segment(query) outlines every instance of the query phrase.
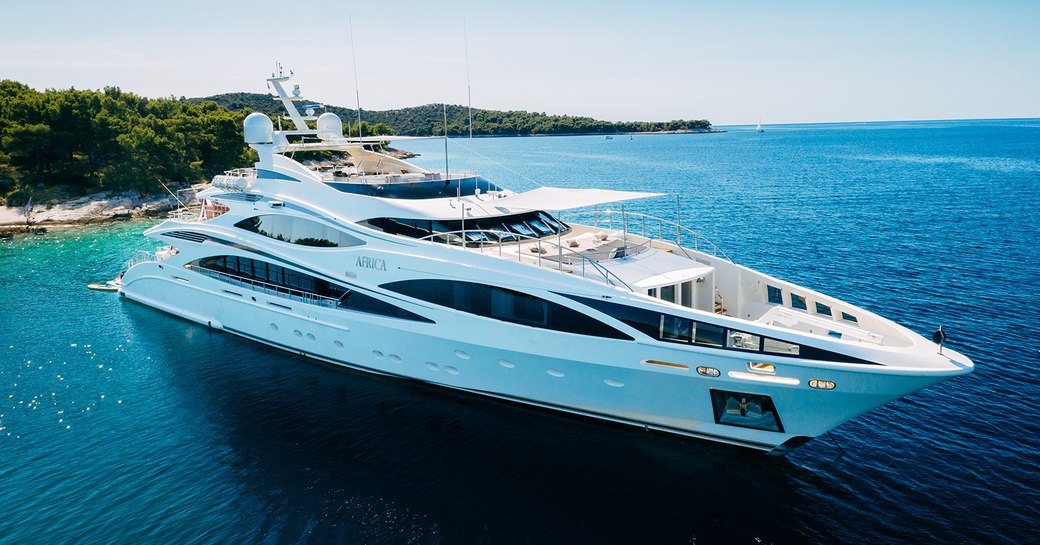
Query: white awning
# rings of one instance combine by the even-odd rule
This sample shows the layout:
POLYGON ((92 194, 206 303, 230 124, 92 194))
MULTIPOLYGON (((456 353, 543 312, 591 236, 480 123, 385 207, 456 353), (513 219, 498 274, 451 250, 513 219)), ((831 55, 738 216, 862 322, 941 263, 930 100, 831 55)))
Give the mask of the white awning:
POLYGON ((672 285, 703 277, 712 272, 714 268, 689 259, 659 250, 648 250, 625 258, 600 261, 599 264, 621 279, 631 287, 643 290, 666 285, 672 285))
POLYGON ((608 203, 637 199, 662 196, 662 193, 637 192, 596 189, 578 189, 543 187, 534 190, 495 200, 490 203, 495 206, 511 209, 538 210, 565 210, 608 203))

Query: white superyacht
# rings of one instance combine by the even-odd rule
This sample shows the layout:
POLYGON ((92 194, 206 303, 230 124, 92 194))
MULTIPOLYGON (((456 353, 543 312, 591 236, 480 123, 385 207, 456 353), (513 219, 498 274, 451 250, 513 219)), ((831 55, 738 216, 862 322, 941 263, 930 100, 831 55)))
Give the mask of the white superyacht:
POLYGON ((218 175, 200 196, 201 210, 165 221, 145 233, 165 244, 159 252, 135 257, 121 279, 122 296, 199 323, 322 361, 550 409, 763 450, 779 455, 862 413, 950 377, 973 371, 970 359, 874 313, 734 263, 708 241, 674 223, 632 214, 600 212, 584 223, 562 219, 558 212, 659 195, 608 190, 546 188, 516 194, 474 174, 436 173, 377 151, 371 138, 344 138, 339 117, 297 109, 298 85, 290 97, 282 85, 290 79, 279 70, 268 79, 294 128, 277 131, 268 116, 254 112, 244 122, 245 140, 260 156, 255 166, 218 175), (346 159, 331 167, 309 167, 292 155, 304 151, 331 151, 346 159))

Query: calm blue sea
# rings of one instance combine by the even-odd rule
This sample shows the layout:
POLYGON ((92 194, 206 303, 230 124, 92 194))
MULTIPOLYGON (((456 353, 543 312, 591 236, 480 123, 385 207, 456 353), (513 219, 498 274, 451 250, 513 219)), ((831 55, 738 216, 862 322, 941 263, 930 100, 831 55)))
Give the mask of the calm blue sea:
MULTIPOLYGON (((681 195, 682 222, 715 240, 737 261, 862 305, 926 335, 944 323, 952 346, 974 358, 977 370, 871 412, 781 458, 539 411, 319 364, 169 316, 110 294, 86 290, 85 283, 113 278, 133 251, 154 246, 140 235, 153 221, 86 227, 0 243, 0 543, 366 543, 469 544, 554 543, 779 544, 822 543, 1036 543, 1040 534, 1040 119, 773 126, 760 134, 739 126, 724 134, 473 139, 449 142, 449 169, 471 169, 517 190, 543 185, 649 190, 681 195)), ((445 165, 442 140, 399 142, 398 147, 423 152, 417 163, 440 170, 445 165)), ((671 216, 676 204, 674 197, 630 204, 628 209, 671 216)))

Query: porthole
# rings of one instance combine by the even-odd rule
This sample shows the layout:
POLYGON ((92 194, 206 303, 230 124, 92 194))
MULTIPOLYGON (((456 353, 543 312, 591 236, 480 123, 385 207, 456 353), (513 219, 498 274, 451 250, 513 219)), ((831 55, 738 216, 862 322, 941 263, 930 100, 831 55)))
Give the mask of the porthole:
POLYGON ((462 350, 455 350, 454 352, 455 356, 459 358, 459 359, 468 360, 471 356, 466 352, 462 350))
POLYGON ((836 383, 832 381, 817 379, 811 379, 808 383, 810 387, 818 389, 832 390, 836 388, 836 383))
POLYGON ((316 339, 316 338, 313 334, 309 333, 307 333, 306 336, 307 339, 311 341, 315 341, 316 339))
POLYGON ((301 338, 303 337, 303 333, 299 330, 294 330, 293 333, 296 337, 300 337, 301 338))
POLYGON ((426 362, 426 367, 432 371, 438 371, 440 368, 436 363, 427 361, 429 362, 426 362))
POLYGON ((502 367, 511 369, 515 367, 515 364, 510 361, 506 359, 501 359, 497 361, 502 367))
POLYGON ((395 354, 390 354, 389 357, 390 361, 394 363, 401 363, 403 359, 399 356, 395 354))
POLYGON ((701 375, 713 377, 719 377, 721 374, 719 370, 715 368, 703 366, 698 366, 696 369, 697 373, 701 375))
POLYGON ((563 372, 555 369, 550 368, 546 370, 546 373, 551 376, 558 378, 562 378, 566 375, 563 372))
POLYGON ((278 331, 279 329, 278 325, 274 323, 270 323, 270 328, 274 331, 278 331))
POLYGON ((381 351, 377 350, 372 350, 372 354, 375 358, 380 360, 384 359, 384 355, 381 351))
POLYGON ((612 379, 604 379, 603 382, 607 385, 613 387, 619 388, 624 386, 623 382, 612 379))
POLYGON ((344 346, 344 345, 341 341, 337 340, 336 339, 333 343, 337 348, 341 348, 341 350, 344 346))
POLYGON ((455 367, 449 365, 444 367, 444 370, 450 374, 455 375, 459 375, 460 371, 455 367))

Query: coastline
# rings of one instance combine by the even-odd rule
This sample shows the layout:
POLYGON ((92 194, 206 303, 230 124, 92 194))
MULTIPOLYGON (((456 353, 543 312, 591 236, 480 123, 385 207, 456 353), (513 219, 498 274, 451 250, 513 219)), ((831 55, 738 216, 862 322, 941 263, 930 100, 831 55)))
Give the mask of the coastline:
MULTIPOLYGON (((49 229, 159 216, 176 209, 181 205, 170 195, 158 195, 143 197, 135 191, 127 192, 101 192, 63 201, 55 200, 18 207, 0 206, 0 240, 18 234, 43 234, 49 229)), ((726 130, 712 129, 613 133, 613 135, 684 134, 723 133, 726 130)), ((612 136, 608 133, 584 133, 580 134, 473 135, 482 138, 509 137, 584 136, 612 136)), ((188 189, 179 190, 179 198, 188 205, 194 202, 196 193, 206 187, 208 183, 195 183, 188 189)), ((404 150, 389 148, 383 152, 400 159, 407 159, 420 155, 404 150)))
MULTIPOLYGON (((0 206, 0 238, 8 238, 16 234, 42 234, 51 228, 64 227, 159 216, 182 206, 171 195, 142 197, 136 192, 101 192, 65 201, 54 201, 17 207, 0 206)), ((180 200, 188 204, 194 202, 196 193, 208 184, 197 184, 188 189, 178 191, 180 200)))

